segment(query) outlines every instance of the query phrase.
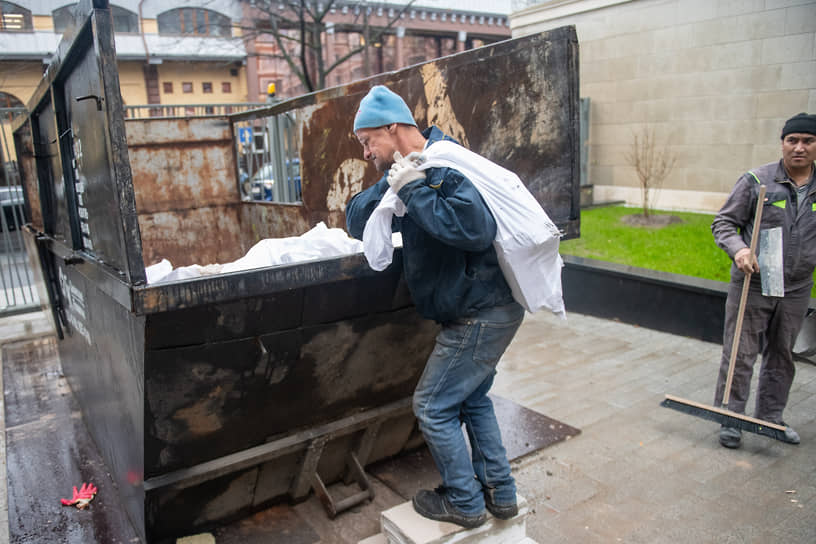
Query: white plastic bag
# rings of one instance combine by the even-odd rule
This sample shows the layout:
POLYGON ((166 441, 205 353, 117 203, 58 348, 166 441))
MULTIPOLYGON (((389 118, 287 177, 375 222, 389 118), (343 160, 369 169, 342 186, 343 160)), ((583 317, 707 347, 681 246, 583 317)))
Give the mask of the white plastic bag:
POLYGON ((378 205, 369 217, 364 228, 363 237, 363 250, 370 267, 377 271, 381 271, 388 267, 392 261, 393 253, 393 244, 391 227, 393 215, 403 216, 405 212, 405 205, 390 186, 378 205))
POLYGON ((425 161, 416 167, 421 170, 438 167, 454 168, 470 179, 482 196, 492 213, 497 224, 497 232, 494 244, 500 266, 516 300, 532 313, 545 307, 564 318, 566 314, 563 301, 561 281, 561 270, 563 262, 558 252, 560 234, 556 226, 516 174, 453 142, 447 141, 437 141, 424 150, 425 161))

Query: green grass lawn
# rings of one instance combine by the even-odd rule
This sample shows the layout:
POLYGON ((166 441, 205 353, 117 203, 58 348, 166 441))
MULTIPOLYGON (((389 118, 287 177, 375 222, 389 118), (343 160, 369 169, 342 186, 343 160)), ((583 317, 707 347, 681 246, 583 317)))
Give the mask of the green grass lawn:
MULTIPOLYGON (((621 221, 622 216, 642 213, 642 209, 619 206, 613 206, 581 210, 581 236, 577 239, 563 241, 560 246, 560 254, 577 256, 643 268, 726 282, 729 281, 730 258, 716 246, 710 228, 714 214, 657 211, 656 214, 671 214, 679 217, 684 221, 659 228, 629 226, 621 221)), ((816 298, 816 285, 810 294, 816 298)))

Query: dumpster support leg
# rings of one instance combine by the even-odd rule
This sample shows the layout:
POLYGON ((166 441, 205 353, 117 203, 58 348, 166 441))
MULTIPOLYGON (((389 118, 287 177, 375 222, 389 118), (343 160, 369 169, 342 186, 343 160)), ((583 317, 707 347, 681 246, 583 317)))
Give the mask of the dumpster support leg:
POLYGON ((330 519, 335 518, 337 514, 350 508, 364 501, 373 499, 374 495, 373 489, 362 467, 354 454, 350 452, 347 462, 350 470, 354 475, 362 491, 335 502, 327 490, 323 482, 316 471, 313 472, 311 482, 316 495, 323 505, 330 519))

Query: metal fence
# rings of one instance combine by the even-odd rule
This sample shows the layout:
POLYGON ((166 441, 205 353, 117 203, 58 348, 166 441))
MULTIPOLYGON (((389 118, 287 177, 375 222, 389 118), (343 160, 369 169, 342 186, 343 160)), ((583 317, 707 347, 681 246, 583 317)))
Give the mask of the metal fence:
POLYGON ((266 106, 268 104, 260 103, 232 103, 228 104, 186 104, 166 105, 160 104, 138 105, 133 105, 125 106, 125 119, 141 119, 155 117, 184 117, 221 116, 229 114, 242 112, 266 106))
POLYGON ((0 159, 2 159, 2 170, 0 170, 0 205, 2 209, 0 216, 0 290, 0 316, 39 309, 39 299, 34 285, 32 273, 28 265, 28 260, 22 234, 22 226, 25 222, 24 213, 24 201, 21 180, 12 140, 11 123, 16 117, 27 113, 25 108, 0 108, 0 159))
POLYGON ((300 175, 298 117, 302 112, 296 110, 273 114, 274 108, 267 108, 233 116, 233 126, 241 189, 244 199, 250 200, 297 204, 301 202, 301 179, 300 175))

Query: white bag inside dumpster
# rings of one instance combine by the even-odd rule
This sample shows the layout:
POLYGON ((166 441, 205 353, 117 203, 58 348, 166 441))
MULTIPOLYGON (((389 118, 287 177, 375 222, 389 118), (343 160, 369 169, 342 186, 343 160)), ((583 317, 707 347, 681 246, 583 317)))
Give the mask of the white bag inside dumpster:
POLYGON ((354 254, 362 252, 362 242, 352 238, 341 228, 329 228, 322 221, 303 235, 294 237, 265 239, 258 242, 242 257, 230 263, 202 265, 195 264, 174 269, 166 258, 156 264, 146 267, 147 283, 165 282, 174 281, 221 273, 226 273, 271 266, 294 263, 316 259, 322 259, 354 254))
MULTIPOLYGON (((532 313, 545 307, 561 317, 566 317, 562 294, 561 273, 563 262, 559 253, 560 234, 556 226, 516 174, 461 146, 449 141, 437 141, 423 151, 424 161, 416 167, 421 170, 437 167, 454 168, 471 180, 487 204, 497 222, 497 232, 494 244, 500 266, 516 300, 532 313)), ((371 267, 376 270, 382 270, 391 262, 393 250, 389 234, 392 215, 404 215, 404 205, 396 196, 397 206, 389 198, 390 188, 366 224, 364 235, 364 251, 371 267)))

